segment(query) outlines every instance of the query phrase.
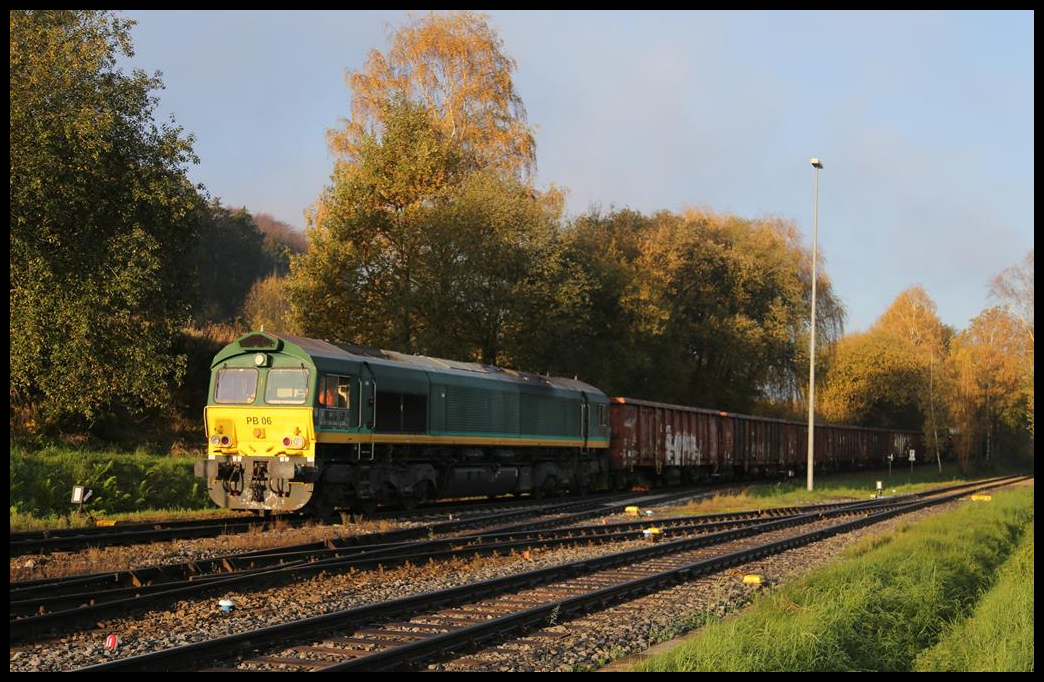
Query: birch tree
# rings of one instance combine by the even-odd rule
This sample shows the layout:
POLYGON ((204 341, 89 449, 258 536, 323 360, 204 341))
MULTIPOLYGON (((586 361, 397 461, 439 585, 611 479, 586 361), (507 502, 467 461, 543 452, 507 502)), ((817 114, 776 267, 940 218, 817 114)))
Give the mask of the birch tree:
POLYGON ((327 134, 330 147, 343 163, 352 163, 358 159, 361 144, 369 137, 379 133, 386 123, 386 104, 400 98, 422 106, 447 138, 462 150, 471 169, 501 169, 511 174, 528 174, 535 166, 535 142, 532 129, 526 124, 526 111, 512 76, 518 65, 505 51, 503 43, 485 15, 468 10, 415 15, 391 33, 387 53, 374 49, 362 69, 348 72, 346 79, 352 94, 351 117, 327 134))

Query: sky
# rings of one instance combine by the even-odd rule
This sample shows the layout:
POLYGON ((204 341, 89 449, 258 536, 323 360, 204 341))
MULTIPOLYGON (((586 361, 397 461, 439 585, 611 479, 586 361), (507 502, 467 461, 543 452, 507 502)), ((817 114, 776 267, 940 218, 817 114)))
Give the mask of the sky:
MULTIPOLYGON (((628 207, 645 212, 696 206, 749 218, 771 216, 794 220, 811 245, 813 226, 813 157, 821 158, 818 244, 834 286, 849 313, 845 331, 865 330, 902 290, 920 283, 937 303, 941 320, 959 330, 989 304, 988 281, 1033 249, 1033 12, 510 12, 489 13, 509 55, 519 63, 514 82, 537 134, 537 185, 567 188, 569 214, 628 207)), ((404 12, 125 11, 124 16, 139 22, 132 30, 135 54, 121 66, 163 72, 157 119, 171 117, 193 135, 200 162, 189 175, 225 204, 265 212, 301 229, 305 211, 328 183, 333 163, 324 135, 350 113, 345 73, 362 68, 370 49, 387 50, 389 32, 406 19, 404 12)))

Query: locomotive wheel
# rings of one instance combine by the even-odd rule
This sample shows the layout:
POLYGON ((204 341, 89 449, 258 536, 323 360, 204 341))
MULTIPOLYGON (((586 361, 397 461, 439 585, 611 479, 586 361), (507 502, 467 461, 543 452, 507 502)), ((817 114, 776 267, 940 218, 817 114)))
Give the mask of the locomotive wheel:
POLYGON ((421 503, 428 499, 428 485, 425 483, 419 483, 413 488, 413 492, 409 495, 400 495, 398 499, 400 504, 405 511, 412 511, 421 503))
POLYGON ((353 508, 353 510, 356 514, 366 516, 371 515, 377 511, 378 505, 377 500, 371 499, 357 501, 353 508))
POLYGON ((335 517, 333 508, 329 503, 323 502, 314 502, 308 509, 310 515, 319 520, 326 521, 335 517))
POLYGON ((413 487, 412 494, 400 497, 399 500, 402 504, 402 508, 408 512, 410 512, 417 508, 417 505, 430 499, 433 491, 431 485, 425 481, 413 487))

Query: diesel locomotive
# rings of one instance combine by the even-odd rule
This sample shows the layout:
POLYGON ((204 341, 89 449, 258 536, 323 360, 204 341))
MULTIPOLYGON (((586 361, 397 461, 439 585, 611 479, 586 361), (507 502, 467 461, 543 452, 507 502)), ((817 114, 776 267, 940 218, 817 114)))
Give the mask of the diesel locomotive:
POLYGON ((538 494, 595 487, 605 478, 605 452, 609 445, 609 400, 601 391, 578 380, 536 375, 492 366, 397 353, 280 334, 251 332, 219 352, 212 365, 210 392, 205 417, 209 459, 196 463, 196 475, 207 480, 211 499, 225 508, 260 510, 310 510, 321 514, 336 508, 372 509, 380 502, 397 502, 408 508, 427 498, 528 492, 538 494))
MULTIPOLYGON (((418 356, 269 332, 253 332, 224 348, 213 359, 205 421, 209 457, 196 463, 195 475, 206 480, 212 501, 225 508, 257 511, 303 511, 324 515, 338 508, 370 512, 380 503, 396 503, 408 509, 426 499, 511 494, 541 495, 741 476, 771 475, 804 469, 807 429, 799 423, 623 398, 609 399, 602 391, 579 380, 538 375, 488 365, 418 356)), ((918 439, 917 432, 837 426, 816 426, 816 466, 835 469, 883 465, 889 456, 902 456, 918 439)))

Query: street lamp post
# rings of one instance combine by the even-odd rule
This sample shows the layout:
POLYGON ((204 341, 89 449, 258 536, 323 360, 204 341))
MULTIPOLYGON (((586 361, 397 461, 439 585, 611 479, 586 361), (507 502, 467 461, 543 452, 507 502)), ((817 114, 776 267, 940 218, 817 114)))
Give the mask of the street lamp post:
POLYGON ((814 169, 814 231, 812 261, 812 294, 810 340, 809 403, 808 433, 807 470, 807 491, 813 491, 814 439, 814 392, 815 370, 815 342, 816 320, 816 274, 818 230, 818 173, 823 167, 819 158, 811 158, 811 164, 814 169))

